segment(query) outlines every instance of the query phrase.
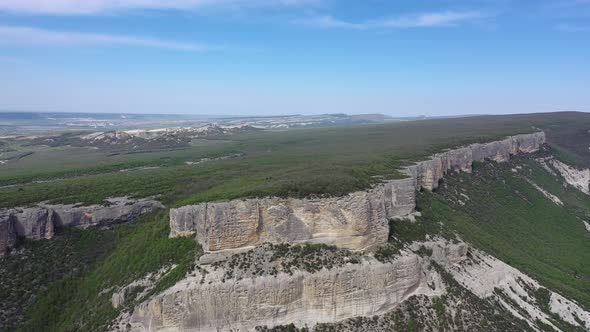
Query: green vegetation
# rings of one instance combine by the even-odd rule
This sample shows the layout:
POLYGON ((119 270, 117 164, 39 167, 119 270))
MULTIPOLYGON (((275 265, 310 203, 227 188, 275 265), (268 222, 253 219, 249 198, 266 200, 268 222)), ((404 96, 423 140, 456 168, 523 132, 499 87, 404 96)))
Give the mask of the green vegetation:
POLYGON ((338 248, 324 244, 303 244, 297 245, 264 243, 266 244, 249 251, 233 255, 226 260, 217 262, 212 264, 213 268, 223 267, 225 271, 223 278, 224 281, 231 278, 235 278, 239 280, 245 277, 252 277, 264 275, 271 275, 275 276, 279 273, 283 272, 292 275, 295 270, 301 270, 313 273, 323 269, 331 269, 338 266, 343 266, 347 264, 360 264, 362 255, 360 253, 338 248))
MULTIPOLYGON (((451 231, 434 216, 430 215, 434 212, 428 209, 424 210, 419 204, 416 209, 423 215, 415 222, 411 222, 407 220, 400 220, 392 219, 389 223, 390 234, 388 243, 380 246, 376 250, 374 254, 375 258, 382 262, 386 262, 394 259, 401 249, 415 241, 425 241, 428 235, 437 235, 451 240, 455 239, 455 234, 451 231)), ((415 252, 422 256, 430 256, 432 251, 422 247, 415 252)))
MULTIPOLYGON (((55 278, 44 278, 41 282, 46 282, 42 287, 46 287, 25 311, 24 324, 20 329, 24 331, 96 331, 106 329, 108 323, 118 315, 118 311, 111 306, 110 297, 117 287, 121 287, 136 279, 167 265, 178 264, 171 272, 161 279, 154 292, 167 288, 183 277, 191 268, 198 254, 195 241, 189 238, 168 239, 169 228, 164 210, 144 217, 133 223, 117 225, 107 230, 90 229, 86 230, 67 230, 52 241, 42 241, 26 246, 26 250, 36 257, 46 254, 47 246, 57 246, 66 257, 58 258, 47 262, 48 276, 63 275, 61 279, 51 283, 55 278), (54 261, 60 265, 52 266, 54 261)), ((26 282, 26 271, 8 271, 1 278, 22 278, 20 282, 26 282)), ((29 284, 17 285, 17 289, 26 289, 29 284)), ((19 259, 15 256, 6 260, 19 259)))
POLYGON ((587 263, 590 259, 590 237, 581 220, 586 217, 590 211, 590 198, 572 188, 563 186, 561 181, 543 169, 531 157, 518 157, 507 163, 485 163, 476 165, 473 174, 460 173, 446 177, 444 185, 437 191, 433 193, 424 192, 419 195, 419 205, 424 214, 423 221, 441 223, 451 230, 455 231, 465 240, 493 255, 533 277, 549 288, 577 301, 585 307, 590 309, 590 267, 587 263), (527 181, 532 181, 561 199, 565 205, 561 206, 550 201, 532 185, 527 181))
MULTIPOLYGON (((144 196, 157 195, 169 207, 199 202, 272 195, 296 197, 338 195, 366 188, 384 178, 400 178, 399 168, 443 149, 475 142, 489 141, 513 134, 545 130, 553 152, 566 162, 578 165, 590 165, 589 141, 590 115, 578 113, 561 113, 432 120, 341 128, 326 128, 244 133, 212 140, 195 140, 185 149, 131 154, 116 154, 91 148, 30 146, 20 141, 0 141, 3 159, 9 162, 0 166, 0 208, 28 205, 47 200, 66 203, 97 203, 109 197, 125 195, 144 196), (242 153, 241 157, 190 165, 185 163, 242 153)), ((579 301, 586 308, 590 308, 590 242, 579 218, 590 217, 590 198, 565 187, 531 160, 519 159, 518 163, 526 165, 527 178, 563 199, 565 208, 551 203, 526 181, 522 172, 512 173, 513 164, 479 164, 473 174, 451 175, 436 193, 419 193, 418 209, 422 214, 417 223, 393 222, 390 243, 377 251, 376 257, 386 261, 408 242, 425 239, 427 234, 438 234, 451 239, 455 231, 464 239, 535 277, 547 287, 579 301)), ((193 238, 169 239, 166 211, 161 211, 136 222, 101 230, 64 230, 52 241, 26 242, 24 255, 2 259, 0 266, 0 308, 15 307, 8 315, 23 319, 21 330, 68 331, 77 330, 102 331, 119 312, 110 305, 110 296, 115 289, 166 265, 179 264, 176 268, 164 276, 150 294, 168 288, 192 269, 198 249, 193 238)), ((328 247, 278 248, 293 256, 284 269, 294 266, 310 270, 344 262, 344 256, 328 247)), ((401 311, 393 319, 397 325, 411 331, 424 326, 420 319, 401 311)), ((430 315, 440 315, 448 299, 442 298, 426 306, 430 315)), ((463 317, 448 317, 442 322, 463 322, 463 317)), ((13 330, 15 326, 8 326, 4 317, 0 329, 13 330)), ((499 321, 489 326, 499 328, 505 326, 495 314, 499 321)), ((422 299, 408 301, 408 306, 421 304, 422 299)), ((357 322, 369 323, 375 318, 363 318, 357 322)), ((419 254, 428 255, 428 250, 419 250, 419 254)))
POLYGON ((549 307, 551 293, 545 288, 542 287, 537 289, 534 293, 534 298, 535 296, 536 301, 545 312, 550 312, 549 307))
POLYGON ((163 151, 125 155, 110 155, 104 151, 78 147, 24 147, 22 142, 10 142, 9 146, 17 151, 11 153, 35 152, 21 160, 0 166, 0 186, 15 185, 11 187, 0 188, 0 208, 29 204, 43 200, 95 203, 114 195, 143 195, 162 194, 162 201, 172 205, 181 205, 205 201, 273 195, 283 196, 338 195, 366 188, 383 177, 394 178, 401 176, 398 172, 399 167, 409 162, 422 159, 436 151, 469 143, 494 140, 512 134, 530 132, 542 129, 547 132, 549 142, 562 157, 580 164, 590 163, 590 153, 584 143, 589 140, 590 115, 579 113, 557 113, 510 116, 490 116, 405 122, 368 126, 303 129, 280 132, 252 132, 206 140, 195 140, 190 147, 183 150, 163 151), (185 161, 196 161, 202 158, 224 156, 243 152, 244 157, 186 166, 185 161), (139 170, 124 172, 119 171, 134 168, 139 170), (31 183, 38 180, 54 182, 31 183), (160 167, 141 170, 140 167, 160 167))
POLYGON ((17 185, 0 189, 0 207, 16 206, 46 200, 61 202, 81 201, 86 203, 99 202, 111 195, 140 195, 163 194, 162 199, 169 204, 180 205, 204 201, 272 195, 286 196, 339 195, 366 188, 383 177, 399 177, 398 168, 405 163, 423 158, 441 149, 473 142, 494 140, 511 134, 535 131, 528 122, 511 122, 501 117, 483 118, 470 118, 420 121, 356 127, 304 129, 281 132, 255 132, 239 134, 197 144, 185 150, 109 156, 99 150, 71 147, 23 147, 17 143, 12 144, 19 149, 36 153, 15 163, 9 163, 0 167, 0 185, 17 185), (243 152, 246 157, 186 166, 185 161, 194 161, 206 157, 234 154, 243 152), (118 170, 145 166, 161 168, 124 172, 118 170), (30 183, 34 180, 56 180, 43 183, 30 183))
POLYGON ((37 241, 25 240, 24 249, 20 254, 5 258, 0 260, 0 314, 0 330, 5 331, 14 330, 23 320, 24 311, 34 300, 37 295, 53 283, 70 274, 81 274, 87 272, 88 268, 103 258, 113 248, 113 232, 79 230, 74 228, 59 230, 52 241, 37 241))

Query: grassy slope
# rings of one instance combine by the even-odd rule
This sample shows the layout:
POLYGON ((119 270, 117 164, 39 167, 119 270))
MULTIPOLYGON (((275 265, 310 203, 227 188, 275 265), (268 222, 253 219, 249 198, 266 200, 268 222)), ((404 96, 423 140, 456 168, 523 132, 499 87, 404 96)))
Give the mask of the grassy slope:
POLYGON ((590 305, 590 235, 585 229, 578 217, 585 217, 590 211, 590 198, 571 188, 564 188, 559 181, 540 167, 532 159, 518 158, 514 162, 502 164, 488 163, 478 165, 473 174, 461 174, 449 176, 445 179, 446 185, 434 193, 421 193, 419 197, 419 206, 428 220, 441 222, 447 227, 456 232, 464 239, 537 279, 546 286, 578 301, 588 309, 590 305), (560 206, 550 201, 525 180, 525 176, 564 200, 565 206, 560 206), (523 165, 523 169, 516 173, 511 170, 517 165, 523 165), (468 199, 460 194, 468 195, 468 199))
POLYGON ((45 287, 78 269, 78 273, 84 273, 83 269, 104 258, 105 253, 112 249, 113 243, 112 232, 100 232, 79 230, 71 228, 60 231, 52 241, 27 241, 23 247, 27 248, 21 254, 6 258, 0 263, 0 314, 0 330, 13 330, 23 319, 24 310, 45 287))
MULTIPOLYGON (((185 274, 198 254, 195 241, 189 238, 168 239, 169 228, 164 210, 132 223, 117 225, 110 229, 67 230, 50 241, 40 241, 26 246, 27 255, 33 258, 25 267, 20 260, 20 256, 12 256, 1 263, 7 267, 0 270, 2 280, 11 279, 10 285, 3 281, 0 290, 9 293, 29 289, 33 286, 30 280, 34 279, 35 290, 37 294, 28 294, 26 300, 15 298, 3 298, 3 304, 26 307, 25 324, 19 328, 24 331, 95 331, 104 330, 107 324, 119 314, 111 305, 110 297, 115 288, 123 286, 136 279, 167 265, 178 264, 176 268, 161 280, 158 289, 164 289, 172 285, 185 274), (32 300, 31 295, 38 296, 28 308, 26 304, 32 300), (101 291, 111 289, 100 295, 101 291)), ((0 330, 13 330, 10 326, 0 326, 0 330)), ((16 323, 13 316, 8 321, 16 323)))

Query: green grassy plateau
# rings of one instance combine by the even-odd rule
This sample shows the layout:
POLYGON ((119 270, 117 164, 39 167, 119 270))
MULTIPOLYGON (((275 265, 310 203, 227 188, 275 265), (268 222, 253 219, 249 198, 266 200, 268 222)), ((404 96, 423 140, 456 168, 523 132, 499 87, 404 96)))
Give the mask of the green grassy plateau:
POLYGON ((110 196, 123 195, 147 196, 161 193, 164 202, 170 205, 180 205, 204 201, 272 195, 288 196, 339 195, 352 191, 366 188, 376 181, 375 176, 398 177, 397 169, 405 163, 421 159, 441 149, 479 141, 487 141, 513 134, 530 132, 542 129, 546 131, 555 150, 567 160, 582 164, 590 162, 590 152, 578 141, 588 135, 586 130, 590 125, 590 115, 578 113, 557 113, 546 115, 491 116, 407 122, 369 126, 292 130, 281 132, 259 132, 236 135, 220 140, 199 140, 186 150, 109 156, 106 151, 69 147, 51 148, 29 147, 19 142, 10 142, 16 153, 35 152, 15 162, 0 167, 0 207, 19 206, 41 201, 97 203, 110 196), (205 157, 219 157, 242 152, 244 157, 203 163, 196 165, 186 165, 185 161, 197 161, 205 157))

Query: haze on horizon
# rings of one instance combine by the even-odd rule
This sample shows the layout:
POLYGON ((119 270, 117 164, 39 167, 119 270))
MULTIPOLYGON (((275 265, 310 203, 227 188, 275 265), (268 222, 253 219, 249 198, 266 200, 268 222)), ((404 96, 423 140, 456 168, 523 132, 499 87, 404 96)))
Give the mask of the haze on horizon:
POLYGON ((370 1, 334 0, 176 0, 164 2, 145 0, 98 0, 83 2, 72 0, 0 0, 0 110, 243 115, 270 115, 336 113, 381 113, 393 116, 524 113, 558 111, 590 111, 590 42, 590 0, 501 1, 472 0, 370 1))

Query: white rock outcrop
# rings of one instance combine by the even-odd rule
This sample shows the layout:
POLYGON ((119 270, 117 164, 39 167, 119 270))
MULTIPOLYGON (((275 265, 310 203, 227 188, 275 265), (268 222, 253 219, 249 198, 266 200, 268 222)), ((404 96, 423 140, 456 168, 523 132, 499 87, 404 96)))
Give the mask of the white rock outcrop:
POLYGON ((343 248, 360 249, 386 242, 389 232, 387 219, 408 214, 414 210, 415 204, 414 184, 412 179, 390 181, 366 192, 355 192, 343 197, 319 199, 302 199, 274 198, 235 200, 229 202, 213 203, 206 203, 170 210, 171 237, 192 235, 196 232, 197 239, 207 253, 254 246, 267 242, 276 243, 297 243, 304 242, 332 244, 343 248))
MULTIPOLYGON (((488 298, 496 296, 499 290, 511 300, 507 301, 502 298, 498 298, 500 304, 510 311, 513 315, 528 322, 533 329, 540 330, 536 321, 552 326, 557 332, 562 330, 553 324, 550 314, 542 310, 543 305, 530 293, 541 288, 539 283, 525 274, 494 257, 475 249, 471 248, 469 257, 459 262, 455 260, 452 264, 446 264, 442 261, 437 259, 453 276, 455 280, 480 298, 488 298), (521 314, 526 311, 526 315, 521 314)), ((550 312, 558 316, 563 320, 582 329, 590 330, 590 312, 584 310, 581 306, 557 293, 549 290, 550 300, 548 304, 550 312)), ((437 248, 432 252, 443 250, 439 242, 423 244, 431 248, 437 248)))
POLYGON ((390 263, 382 263, 367 257, 362 263, 311 273, 298 270, 291 275, 281 273, 276 276, 267 275, 239 280, 230 279, 223 282, 217 272, 207 273, 203 281, 201 274, 184 280, 152 299, 139 305, 121 324, 129 326, 131 331, 253 331, 256 326, 273 326, 293 323, 298 326, 313 325, 322 322, 333 322, 360 316, 368 317, 385 313, 394 308, 410 296, 419 294, 431 296, 444 294, 445 289, 437 272, 428 268, 428 259, 409 252, 390 263))
POLYGON ((548 158, 539 161, 542 163, 548 164, 561 175, 568 184, 581 191, 586 194, 590 194, 590 169, 586 168, 578 168, 570 166, 556 159, 552 158, 548 158))
POLYGON ((94 226, 105 225, 133 220, 145 213, 164 207, 160 202, 152 199, 132 199, 125 197, 107 199, 107 205, 96 205, 84 206, 77 204, 59 205, 41 203, 34 207, 16 208, 0 210, 0 255, 7 252, 16 245, 16 238, 20 236, 35 240, 44 239, 52 239, 55 227, 66 226, 75 226, 84 228, 94 226))
POLYGON ((554 314, 566 322, 583 329, 590 329, 590 314, 574 302, 554 292, 549 291, 549 312, 543 310, 544 304, 539 303, 532 293, 542 287, 538 282, 503 262, 461 242, 449 242, 440 238, 428 241, 414 243, 411 247, 414 251, 422 247, 432 251, 431 257, 423 257, 410 251, 404 251, 390 263, 381 263, 367 255, 359 264, 351 264, 327 270, 323 269, 315 273, 296 271, 292 275, 281 273, 277 276, 265 275, 252 278, 223 280, 224 270, 207 270, 207 266, 153 298, 136 306, 132 312, 122 314, 114 330, 139 332, 144 331, 253 331, 256 326, 270 327, 292 323, 299 327, 340 321, 355 317, 370 317, 388 312, 413 295, 440 296, 447 293, 447 286, 439 273, 431 265, 434 261, 451 274, 456 281, 479 298, 490 299, 503 306, 515 316, 526 321, 534 330, 540 330, 539 321, 561 331, 552 321, 554 314), (506 301, 498 292, 510 299, 506 301))
POLYGON ((478 143, 436 154, 429 160, 420 162, 408 168, 409 171, 416 180, 417 189, 421 188, 432 190, 437 188, 439 182, 448 171, 458 171, 471 172, 473 162, 480 162, 486 160, 493 160, 497 162, 501 162, 508 161, 512 155, 520 153, 531 153, 537 151, 545 142, 546 138, 544 132, 537 132, 537 133, 517 135, 508 137, 503 140, 486 143, 478 143))

